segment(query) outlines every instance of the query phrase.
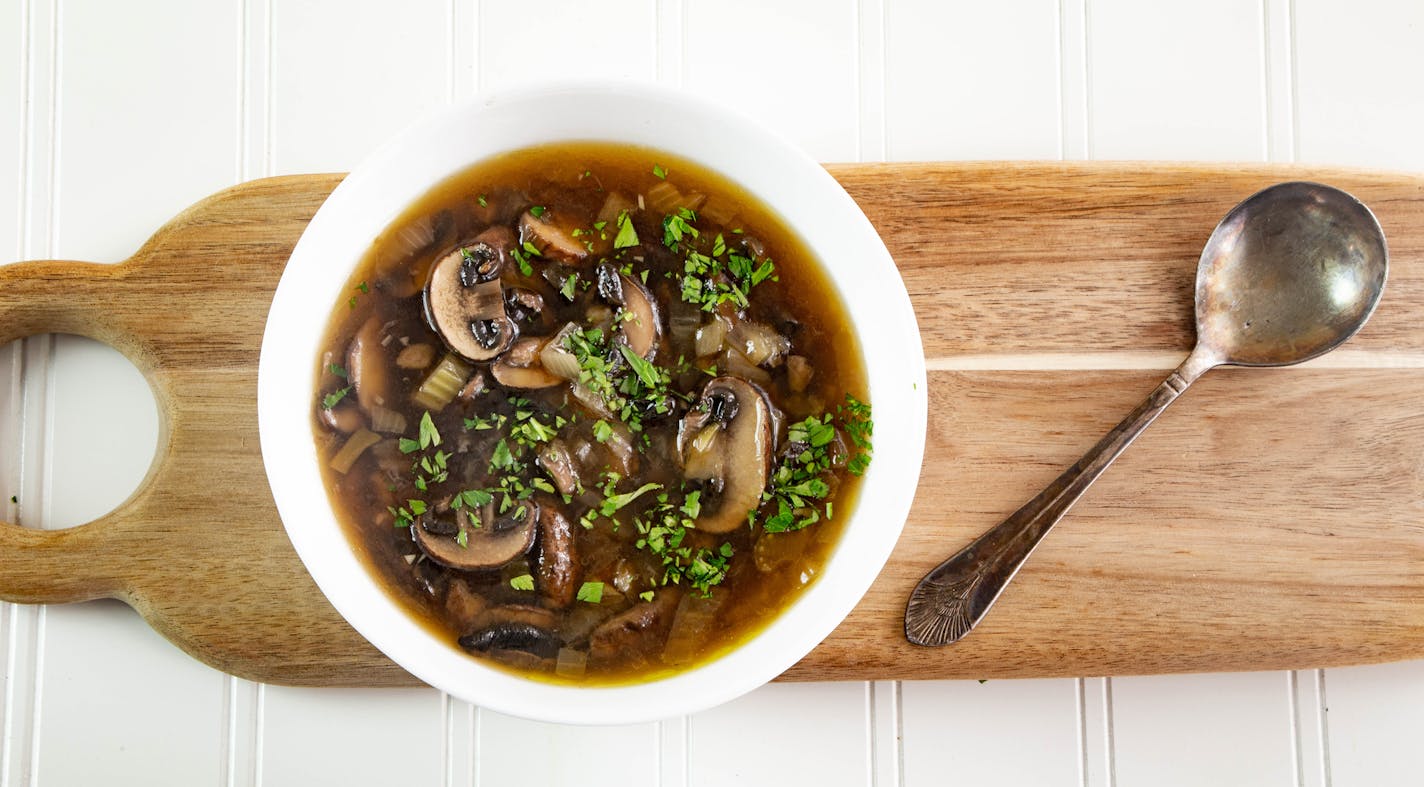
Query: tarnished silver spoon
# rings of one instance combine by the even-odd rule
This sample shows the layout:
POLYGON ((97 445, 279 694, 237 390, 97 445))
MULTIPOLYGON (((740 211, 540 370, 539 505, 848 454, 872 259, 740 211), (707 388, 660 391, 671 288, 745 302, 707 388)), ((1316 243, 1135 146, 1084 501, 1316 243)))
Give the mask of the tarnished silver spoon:
POLYGON ((1291 182, 1264 189, 1233 208, 1213 231, 1199 259, 1195 297, 1197 344, 1185 361, 1140 405, 1077 462, 1021 508, 926 575, 913 591, 906 608, 905 632, 911 643, 934 646, 957 642, 979 622, 1040 541, 1093 482, 1154 419, 1203 373, 1218 365, 1285 366, 1314 358, 1342 344, 1364 325, 1381 297, 1387 275, 1387 250, 1382 230, 1370 210, 1346 192, 1317 183, 1291 182))

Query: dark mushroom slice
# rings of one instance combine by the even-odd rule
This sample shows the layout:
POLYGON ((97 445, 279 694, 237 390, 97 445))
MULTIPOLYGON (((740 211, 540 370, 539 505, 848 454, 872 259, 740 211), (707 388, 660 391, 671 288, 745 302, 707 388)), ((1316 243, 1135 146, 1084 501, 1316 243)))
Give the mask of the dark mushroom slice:
POLYGON ((515 604, 488 608, 478 614, 466 633, 458 639, 458 644, 468 651, 480 654, 506 664, 525 669, 551 669, 553 660, 564 643, 561 637, 555 633, 557 618, 551 611, 538 607, 515 604))
POLYGON ((540 502, 538 549, 538 557, 536 563, 536 580, 541 594, 554 608, 565 608, 574 602, 580 582, 579 559, 576 537, 570 522, 549 500, 540 502))
POLYGON ((526 337, 514 342, 504 354, 491 364, 490 370, 495 380, 505 387, 521 389, 540 389, 562 384, 567 381, 550 373, 542 365, 540 354, 547 340, 542 338, 526 337))
POLYGON ((641 601, 597 626, 589 635, 589 655, 591 660, 598 662, 646 658, 662 649, 681 595, 672 587, 665 587, 658 590, 651 601, 641 601))
POLYGON ((704 495, 702 509, 696 523, 697 529, 712 533, 730 532, 746 522, 748 513, 757 508, 768 478, 773 447, 772 414, 764 394, 757 386, 739 378, 723 376, 709 381, 696 408, 683 419, 678 436, 678 453, 682 460, 684 477, 694 481, 703 481, 713 494, 704 495))
POLYGON ((623 340, 632 351, 644 359, 651 360, 655 354, 662 334, 661 323, 661 312, 656 301, 646 286, 638 279, 619 273, 609 262, 598 265, 597 274, 598 293, 606 300, 622 307, 625 314, 618 327, 623 340))
POLYGON ((533 544, 537 527, 538 507, 527 503, 508 515, 495 518, 491 507, 487 506, 478 528, 457 519, 464 515, 457 512, 438 513, 428 512, 419 516, 411 529, 416 544, 431 560, 449 568, 465 571, 489 570, 501 567, 527 553, 533 544), (459 534, 463 528, 467 544, 459 544, 459 534))
POLYGON ((504 352, 515 338, 516 328, 506 313, 501 273, 507 264, 508 252, 515 242, 512 231, 503 227, 492 227, 444 256, 434 264, 425 292, 425 309, 428 322, 450 350, 470 361, 487 361, 504 352))

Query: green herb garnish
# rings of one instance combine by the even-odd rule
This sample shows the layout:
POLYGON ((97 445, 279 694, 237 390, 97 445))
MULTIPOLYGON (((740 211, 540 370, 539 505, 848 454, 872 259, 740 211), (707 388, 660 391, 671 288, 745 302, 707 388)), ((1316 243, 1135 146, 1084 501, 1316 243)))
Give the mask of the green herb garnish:
POLYGON ((419 447, 423 450, 428 448, 433 445, 438 446, 441 444, 442 440, 440 435, 434 424, 429 411, 425 411, 419 423, 418 433, 419 435, 419 447))
POLYGON ((532 591, 534 588, 534 581, 532 576, 528 573, 510 579, 509 583, 512 589, 523 591, 532 591))
POLYGON ((583 582, 578 590, 576 596, 577 600, 589 603, 596 604, 600 603, 603 593, 604 583, 600 582, 583 582))
POLYGON ((325 410, 330 410, 346 397, 352 388, 349 386, 340 389, 324 396, 322 401, 322 405, 325 410))
POLYGON ((617 221, 618 231, 613 244, 614 249, 630 248, 638 245, 640 241, 627 210, 620 212, 617 221))

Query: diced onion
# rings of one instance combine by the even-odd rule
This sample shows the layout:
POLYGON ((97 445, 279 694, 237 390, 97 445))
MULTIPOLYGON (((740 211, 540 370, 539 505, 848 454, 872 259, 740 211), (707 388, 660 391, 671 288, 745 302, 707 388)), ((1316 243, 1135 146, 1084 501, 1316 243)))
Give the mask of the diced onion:
POLYGON ((567 350, 564 345, 564 338, 579 329, 576 324, 568 323, 543 346, 539 353, 540 362, 547 372, 557 377, 568 380, 576 380, 581 370, 580 365, 575 355, 567 350))
POLYGON ((715 225, 734 229, 732 225, 736 217, 731 205, 715 199, 708 199, 701 208, 700 216, 715 225))
POLYGON ((561 677, 570 678, 582 677, 586 671, 587 653, 569 648, 560 648, 555 667, 555 673, 561 677))
POLYGON ((649 207, 658 214, 672 214, 682 201, 682 195, 672 183, 665 181, 661 181, 650 188, 646 195, 646 201, 649 207))
POLYGON ((787 358, 787 376, 788 385, 791 391, 797 393, 804 391, 814 374, 814 368, 806 357, 797 355, 792 355, 787 358))
POLYGON ((631 212, 636 211, 637 205, 632 199, 620 192, 610 192, 606 198, 596 217, 596 221, 605 222, 604 231, 611 238, 617 230, 616 223, 620 215, 624 212, 631 212))
POLYGON ((573 397, 595 414, 607 420, 615 417, 602 397, 587 386, 574 382, 570 389, 573 397))
POLYGON ((333 470, 343 474, 347 473, 358 458, 369 448, 379 442, 382 438, 370 430, 362 429, 353 434, 332 457, 329 463, 333 470))
POLYGON ((683 195, 678 204, 678 208, 685 208, 692 211, 697 211, 702 206, 706 199, 705 195, 698 193, 683 195))
POLYGON ((759 385, 766 385, 770 383, 771 377, 769 373, 753 364, 740 352, 729 346, 718 358, 717 366, 718 372, 741 378, 759 385))
POLYGON ((715 319, 709 323, 698 328, 695 335, 695 352, 697 357, 711 356, 719 351, 727 335, 726 323, 719 319, 715 319))
POLYGON ((758 366, 777 367, 790 347, 790 341, 766 326, 749 320, 740 320, 728 333, 728 345, 744 355, 751 364, 758 366))
POLYGON ((438 412, 449 404, 464 385, 471 372, 471 367, 460 358, 448 352, 441 361, 422 383, 413 398, 414 403, 431 412, 438 412))
POLYGON ((706 599, 695 593, 689 593, 682 598, 674 615, 663 653, 664 663, 677 664, 685 662, 696 656, 715 630, 717 612, 722 602, 723 594, 717 593, 706 599))

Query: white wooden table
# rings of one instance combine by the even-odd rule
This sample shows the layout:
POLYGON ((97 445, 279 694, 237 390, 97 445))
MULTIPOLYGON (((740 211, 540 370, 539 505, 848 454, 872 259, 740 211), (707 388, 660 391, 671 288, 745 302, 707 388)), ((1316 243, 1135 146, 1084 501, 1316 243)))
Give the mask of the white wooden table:
MULTIPOLYGON (((655 80, 747 108, 823 161, 910 159, 1192 159, 1311 162, 1424 170, 1424 4, 1414 0, 1003 0, 614 0, 609 2, 484 0, 0 0, 0 259, 62 258, 119 261, 179 208, 226 185, 271 174, 346 170, 415 115, 477 92, 550 78, 609 77, 655 80)), ((725 785, 1417 785, 1424 781, 1424 662, 1321 671, 1072 680, 771 685, 727 707, 657 724, 595 730, 530 723, 487 712, 429 690, 310 690, 257 685, 226 676, 187 658, 117 602, 56 607, 0 606, 4 690, 0 785, 161 785, 725 785)), ((156 409, 141 376, 111 348, 71 337, 34 337, 0 350, 0 517, 47 529, 76 525, 110 510, 139 484, 157 443, 156 409)))

